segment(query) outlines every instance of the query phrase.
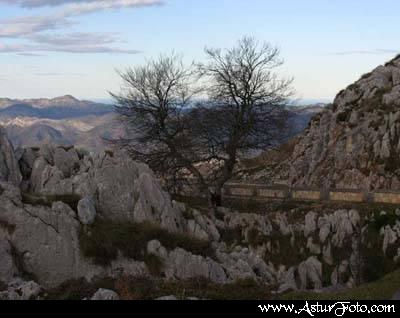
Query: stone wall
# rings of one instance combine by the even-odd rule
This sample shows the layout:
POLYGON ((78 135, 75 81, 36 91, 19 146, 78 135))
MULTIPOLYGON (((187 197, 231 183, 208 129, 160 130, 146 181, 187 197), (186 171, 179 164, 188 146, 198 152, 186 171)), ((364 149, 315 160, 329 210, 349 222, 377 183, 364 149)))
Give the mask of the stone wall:
POLYGON ((321 193, 320 191, 312 190, 292 190, 292 198, 298 200, 320 200, 321 198, 321 193))
POLYGON ((376 192, 374 193, 373 194, 373 198, 374 202, 386 203, 399 204, 400 204, 400 193, 382 192, 376 192))
POLYGON ((400 204, 400 191, 382 191, 368 192, 361 190, 346 189, 340 190, 336 189, 328 190, 324 190, 301 188, 291 188, 280 185, 274 186, 259 184, 226 183, 223 193, 225 197, 251 197, 257 199, 282 199, 305 200, 319 201, 320 200, 338 201, 347 202, 368 202, 383 203, 400 204))
POLYGON ((332 201, 340 201, 359 202, 363 202, 365 201, 365 197, 363 192, 357 192, 342 190, 344 191, 330 191, 329 194, 329 199, 332 201))

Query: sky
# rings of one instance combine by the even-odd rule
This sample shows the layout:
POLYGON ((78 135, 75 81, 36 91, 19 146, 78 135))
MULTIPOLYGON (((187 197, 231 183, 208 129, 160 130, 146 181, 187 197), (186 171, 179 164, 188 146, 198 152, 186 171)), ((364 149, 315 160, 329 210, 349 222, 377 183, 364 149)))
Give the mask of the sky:
POLYGON ((295 98, 308 100, 329 101, 342 89, 356 80, 363 74, 384 63, 400 53, 400 44, 398 31, 400 18, 400 1, 396 0, 278 0, 41 0, 0 0, 0 97, 19 98, 53 97, 70 94, 78 98, 91 99, 105 99, 109 97, 108 91, 118 92, 122 83, 116 71, 144 63, 148 59, 173 51, 183 54, 186 62, 204 61, 204 47, 231 48, 239 38, 249 35, 279 47, 285 63, 278 71, 283 77, 294 77, 295 98))

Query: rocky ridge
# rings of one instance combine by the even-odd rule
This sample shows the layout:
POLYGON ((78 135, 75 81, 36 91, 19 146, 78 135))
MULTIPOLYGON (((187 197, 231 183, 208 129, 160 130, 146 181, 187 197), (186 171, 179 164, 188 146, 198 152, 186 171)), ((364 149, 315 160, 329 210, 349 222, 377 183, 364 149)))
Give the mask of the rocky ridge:
MULTIPOLYGON (((273 214, 242 213, 220 208, 217 215, 208 215, 174 200, 163 190, 147 165, 133 161, 122 152, 107 152, 93 154, 70 147, 57 147, 27 148, 14 151, 3 131, 0 148, 3 160, 0 187, 0 279, 7 286, 0 295, 2 299, 41 298, 42 291, 72 280, 83 278, 90 281, 98 277, 117 278, 127 276, 152 277, 156 275, 165 281, 181 281, 201 277, 215 284, 231 284, 237 281, 249 279, 277 292, 295 289, 322 289, 328 286, 353 286, 364 279, 365 266, 370 260, 364 248, 371 249, 391 266, 400 258, 400 220, 393 213, 387 222, 381 222, 377 231, 369 230, 369 225, 380 219, 382 214, 362 215, 355 209, 341 209, 323 213, 310 210, 304 213, 285 208, 273 214), (99 263, 85 252, 81 236, 91 237, 96 234, 97 226, 100 221, 107 223, 135 224, 144 228, 150 224, 161 228, 145 243, 144 256, 151 256, 151 263, 144 257, 132 258, 119 251, 106 263, 99 263), (186 246, 182 241, 205 242, 211 250, 206 254, 186 246), (168 238, 177 238, 177 244, 165 241, 166 233, 168 238), (155 263, 157 271, 151 270, 155 263), (375 237, 371 242, 369 236, 375 237)), ((117 299, 115 294, 101 291, 94 299, 104 298, 117 299)), ((100 252, 109 247, 107 242, 98 241, 96 247, 100 252)), ((128 233, 117 233, 125 248, 133 243, 123 241, 128 233)))
POLYGON ((382 189, 400 190, 400 167, 399 163, 400 145, 400 55, 384 65, 379 66, 369 73, 364 75, 356 82, 338 93, 332 105, 328 106, 324 110, 313 117, 308 127, 294 144, 287 159, 271 172, 264 170, 255 174, 252 178, 257 179, 273 178, 274 182, 285 183, 295 186, 303 186, 329 188, 363 189, 367 190, 382 189))

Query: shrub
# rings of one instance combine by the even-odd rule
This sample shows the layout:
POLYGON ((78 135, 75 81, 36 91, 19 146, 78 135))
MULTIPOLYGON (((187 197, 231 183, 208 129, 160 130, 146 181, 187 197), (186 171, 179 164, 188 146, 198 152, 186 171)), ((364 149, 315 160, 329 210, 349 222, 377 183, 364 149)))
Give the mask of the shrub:
POLYGON ((147 255, 147 243, 154 239, 159 240, 164 247, 170 250, 180 247, 197 255, 214 258, 214 252, 209 241, 201 240, 184 234, 172 233, 156 225, 147 222, 141 223, 122 223, 98 219, 90 228, 84 229, 82 228, 79 235, 81 249, 86 257, 92 258, 96 264, 105 265, 109 265, 111 261, 116 259, 119 251, 126 257, 141 261, 147 261, 150 266, 157 272, 161 263, 152 256, 147 255))
POLYGON ((55 195, 41 195, 33 193, 22 192, 22 203, 36 206, 40 205, 44 206, 51 207, 54 202, 60 201, 68 205, 75 211, 77 211, 77 207, 78 203, 81 199, 80 195, 75 194, 55 195))
POLYGON ((271 299, 270 287, 259 284, 251 279, 244 279, 228 284, 215 284, 204 278, 200 277, 190 279, 183 281, 155 281, 149 278, 137 277, 124 277, 116 282, 116 289, 122 299, 143 299, 148 300, 167 295, 174 295, 179 299, 185 299, 189 297, 196 297, 201 299, 222 300, 246 300, 271 299))
POLYGON ((221 241, 225 242, 228 246, 232 246, 241 243, 243 239, 242 235, 242 231, 241 227, 238 226, 234 228, 229 228, 221 229, 219 230, 220 234, 220 237, 221 241))

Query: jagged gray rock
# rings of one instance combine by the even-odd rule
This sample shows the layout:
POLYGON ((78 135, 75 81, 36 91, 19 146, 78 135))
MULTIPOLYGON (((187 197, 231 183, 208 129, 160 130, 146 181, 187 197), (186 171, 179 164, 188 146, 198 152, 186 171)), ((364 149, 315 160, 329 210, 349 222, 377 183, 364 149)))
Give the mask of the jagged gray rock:
POLYGON ((0 281, 6 283, 10 282, 13 278, 13 277, 18 275, 18 270, 15 263, 13 258, 12 253, 11 247, 8 241, 0 238, 0 281))
POLYGON ((16 278, 9 283, 6 291, 0 292, 0 300, 32 300, 36 299, 39 295, 42 289, 42 287, 33 281, 24 281, 20 278, 16 278))
POLYGON ((301 284, 300 288, 304 290, 307 289, 309 282, 313 287, 315 289, 322 289, 322 264, 316 257, 312 256, 305 261, 299 264, 298 269, 301 284))
POLYGON ((276 181, 284 182, 293 186, 303 186, 324 188, 355 189, 373 190, 378 189, 400 189, 400 180, 399 176, 400 166, 397 159, 400 154, 400 144, 399 140, 400 132, 400 87, 398 83, 400 68, 400 55, 396 58, 366 74, 357 81, 338 93, 332 105, 329 106, 312 118, 310 125, 294 143, 293 149, 284 162, 277 162, 277 167, 272 174, 267 171, 259 171, 253 178, 263 178, 264 174, 276 181))
POLYGON ((79 159, 78 155, 76 151, 73 147, 67 150, 66 150, 62 147, 57 147, 54 153, 54 165, 63 173, 64 177, 68 177, 72 175, 78 168, 79 170, 79 159))
POLYGON ((99 288, 96 292, 91 298, 91 300, 119 300, 120 298, 118 294, 114 291, 107 289, 99 288))
POLYGON ((78 202, 77 210, 79 218, 82 224, 88 225, 92 224, 95 220, 96 215, 96 211, 95 204, 91 197, 85 197, 78 202))
POLYGON ((15 156, 13 147, 9 141, 7 137, 4 129, 0 126, 0 181, 7 181, 17 186, 21 183, 22 177, 18 163, 18 162, 15 156))
POLYGON ((158 256, 163 260, 164 266, 163 271, 167 279, 179 279, 183 280, 196 277, 203 277, 215 283, 223 284, 228 281, 223 267, 215 261, 208 257, 206 258, 202 256, 193 254, 181 248, 177 248, 169 252, 163 247, 159 241, 153 240, 148 243, 147 252, 158 256))

